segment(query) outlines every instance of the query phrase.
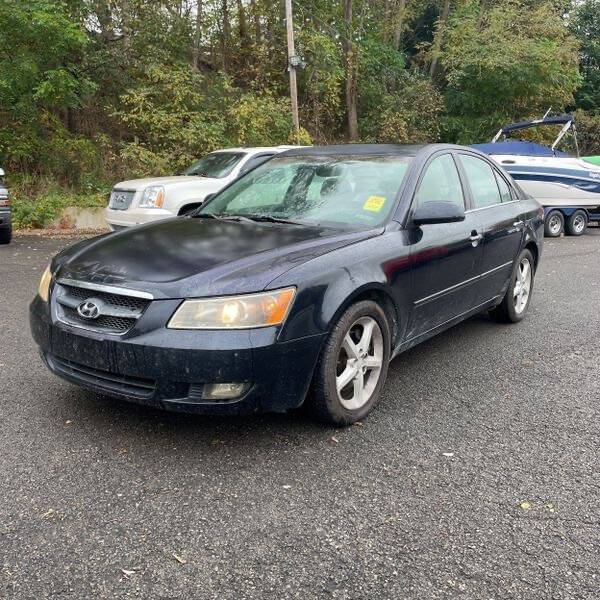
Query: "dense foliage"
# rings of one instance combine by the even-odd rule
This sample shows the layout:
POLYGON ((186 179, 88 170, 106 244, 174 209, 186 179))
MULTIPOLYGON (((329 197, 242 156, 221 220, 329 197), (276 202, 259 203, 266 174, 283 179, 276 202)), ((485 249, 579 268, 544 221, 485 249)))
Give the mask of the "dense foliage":
MULTIPOLYGON (((98 194, 117 179, 176 172, 195 157, 218 147, 238 145, 270 145, 294 141, 290 118, 283 0, 0 0, 0 163, 10 173, 13 184, 25 196, 37 196, 40 187, 98 194)), ((542 115, 551 105, 553 112, 578 109, 582 147, 586 153, 600 153, 600 0, 501 0, 294 0, 297 51, 306 63, 298 75, 302 143, 329 143, 346 140, 397 142, 455 141, 466 143, 487 140, 503 122, 542 115)))

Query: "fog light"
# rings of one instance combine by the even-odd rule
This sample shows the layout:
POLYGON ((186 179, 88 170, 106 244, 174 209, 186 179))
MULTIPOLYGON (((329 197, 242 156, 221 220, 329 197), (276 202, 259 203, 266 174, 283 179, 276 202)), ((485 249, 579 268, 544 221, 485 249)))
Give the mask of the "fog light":
POLYGON ((251 383, 215 383, 211 384, 204 384, 202 399, 221 400, 233 399, 243 395, 250 387, 251 383))

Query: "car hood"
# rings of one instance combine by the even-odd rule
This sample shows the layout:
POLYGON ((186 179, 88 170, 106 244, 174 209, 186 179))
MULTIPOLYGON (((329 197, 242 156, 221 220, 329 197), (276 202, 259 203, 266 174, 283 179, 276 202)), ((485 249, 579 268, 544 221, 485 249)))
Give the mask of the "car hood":
POLYGON ((210 178, 197 176, 170 176, 168 177, 161 177, 138 179, 123 181, 115 184, 114 189, 133 190, 138 191, 150 186, 171 186, 184 184, 187 185, 191 183, 198 185, 204 184, 213 188, 217 184, 222 185, 227 180, 223 179, 210 178))
POLYGON ((283 224, 253 223, 194 218, 175 218, 117 232, 75 244, 58 255, 53 265, 53 271, 56 277, 123 287, 151 292, 156 298, 198 297, 243 293, 263 290, 273 280, 299 264, 341 247, 383 233, 383 228, 366 231, 342 232, 330 229, 283 224))

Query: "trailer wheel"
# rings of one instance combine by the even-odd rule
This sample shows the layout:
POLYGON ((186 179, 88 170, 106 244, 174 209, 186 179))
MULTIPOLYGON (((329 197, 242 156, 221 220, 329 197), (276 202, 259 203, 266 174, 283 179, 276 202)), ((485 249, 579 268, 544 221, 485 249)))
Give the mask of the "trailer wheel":
POLYGON ((583 235, 586 230, 588 222, 588 218, 587 213, 583 210, 577 210, 567 219, 566 226, 566 231, 568 235, 577 236, 583 235))
POLYGON ((559 237, 563 231, 564 227, 564 217, 562 213, 557 210, 549 212, 545 219, 544 229, 544 233, 546 237, 559 237))

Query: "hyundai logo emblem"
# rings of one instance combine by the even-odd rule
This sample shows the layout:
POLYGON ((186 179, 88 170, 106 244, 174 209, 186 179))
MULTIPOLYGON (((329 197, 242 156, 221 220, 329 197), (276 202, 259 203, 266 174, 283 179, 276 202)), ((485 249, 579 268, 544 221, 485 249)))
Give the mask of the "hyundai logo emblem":
POLYGON ((84 301, 77 307, 77 311, 80 316, 85 319, 90 320, 97 319, 100 315, 100 310, 98 306, 94 302, 90 301, 84 301))

